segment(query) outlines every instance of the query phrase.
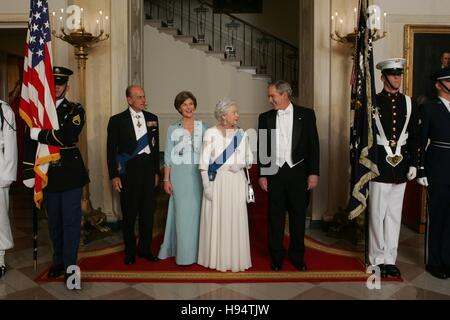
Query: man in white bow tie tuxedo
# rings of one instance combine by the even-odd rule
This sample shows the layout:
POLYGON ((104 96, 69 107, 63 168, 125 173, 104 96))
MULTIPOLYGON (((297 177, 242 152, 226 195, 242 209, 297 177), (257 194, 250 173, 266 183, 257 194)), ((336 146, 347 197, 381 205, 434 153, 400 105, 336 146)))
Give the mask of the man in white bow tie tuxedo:
POLYGON ((300 271, 306 271, 307 267, 304 260, 304 240, 306 211, 309 195, 308 191, 313 189, 318 185, 319 167, 319 142, 315 114, 312 109, 293 105, 291 101, 292 91, 290 84, 284 81, 278 81, 269 85, 268 90, 268 99, 274 109, 260 115, 258 127, 258 156, 259 184, 264 191, 268 192, 269 200, 269 249, 272 270, 280 272, 285 254, 285 249, 283 245, 286 210, 289 216, 289 224, 290 242, 288 250, 289 261, 300 271))
POLYGON ((137 216, 139 221, 139 235, 138 256, 152 262, 159 260, 151 252, 151 246, 155 204, 155 189, 159 181, 160 164, 158 120, 157 116, 149 112, 144 111, 146 104, 145 92, 140 86, 132 85, 127 88, 126 95, 129 107, 124 111, 110 118, 108 126, 107 149, 108 170, 113 189, 120 193, 120 197, 123 220, 123 235, 125 246, 125 252, 124 263, 128 265, 134 264, 136 255, 135 223, 137 216))

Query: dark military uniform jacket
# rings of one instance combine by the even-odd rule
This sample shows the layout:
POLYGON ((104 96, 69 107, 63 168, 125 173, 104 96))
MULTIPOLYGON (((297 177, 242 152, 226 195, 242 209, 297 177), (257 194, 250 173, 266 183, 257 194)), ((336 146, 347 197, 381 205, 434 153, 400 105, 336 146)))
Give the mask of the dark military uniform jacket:
MULTIPOLYGON (((137 146, 137 141, 133 123, 129 109, 127 109, 123 112, 115 115, 110 118, 107 131, 107 160, 110 180, 120 176, 118 166, 117 155, 125 153, 131 155, 137 146)), ((159 128, 158 117, 154 114, 149 112, 143 111, 148 138, 150 153, 149 161, 148 165, 153 167, 155 174, 160 174, 159 138, 159 128)))
MULTIPOLYGON (((48 186, 44 189, 49 192, 61 192, 82 187, 90 181, 80 151, 76 145, 79 139, 79 136, 85 123, 85 112, 81 105, 70 102, 65 98, 57 108, 57 114, 59 125, 59 130, 41 130, 38 136, 38 141, 41 143, 60 147, 60 160, 50 163, 48 171, 48 186)), ((36 144, 32 141, 25 141, 25 156, 29 160, 23 163, 26 165, 24 174, 26 179, 34 176, 30 176, 31 166, 34 165, 34 159, 36 152, 36 144), (33 157, 31 162, 29 157, 33 157)), ((28 131, 25 136, 29 137, 28 131)))
MULTIPOLYGON (((372 181, 376 182, 400 184, 401 183, 407 182, 407 174, 410 167, 418 167, 418 111, 414 102, 412 102, 412 109, 410 118, 407 129, 408 137, 406 145, 401 147, 401 153, 403 160, 395 167, 389 164, 386 159, 387 153, 385 147, 381 145, 377 145, 378 161, 377 163, 380 174, 377 178, 372 181)), ((381 124, 386 135, 387 140, 391 141, 392 151, 395 155, 395 146, 399 139, 405 124, 407 115, 406 100, 405 96, 401 93, 391 94, 384 90, 376 96, 376 104, 380 117, 381 124)), ((375 126, 376 133, 379 134, 377 127, 375 126)))
POLYGON ((420 131, 420 144, 422 152, 420 154, 420 161, 418 177, 427 177, 429 184, 439 184, 450 185, 450 113, 439 97, 429 101, 420 107, 420 116, 421 120, 420 131), (426 149, 429 140, 430 143, 426 149))

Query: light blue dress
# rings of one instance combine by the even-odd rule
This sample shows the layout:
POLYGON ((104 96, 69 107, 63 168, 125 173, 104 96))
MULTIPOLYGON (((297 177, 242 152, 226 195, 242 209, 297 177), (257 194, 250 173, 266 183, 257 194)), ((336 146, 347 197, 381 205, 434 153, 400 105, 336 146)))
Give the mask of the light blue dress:
POLYGON ((198 168, 199 159, 202 143, 204 133, 207 129, 207 125, 201 121, 194 121, 194 130, 192 136, 183 127, 181 120, 169 126, 167 133, 164 157, 165 167, 171 168, 170 181, 173 187, 173 193, 169 201, 168 211, 165 230, 164 239, 157 258, 164 259, 175 256, 177 265, 189 265, 197 262, 200 216, 202 193, 203 192, 200 172, 198 168))

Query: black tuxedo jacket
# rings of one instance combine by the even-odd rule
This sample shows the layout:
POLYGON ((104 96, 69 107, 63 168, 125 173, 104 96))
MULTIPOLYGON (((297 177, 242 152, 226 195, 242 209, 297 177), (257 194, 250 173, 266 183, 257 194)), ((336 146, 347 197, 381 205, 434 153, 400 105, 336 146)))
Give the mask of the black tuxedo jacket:
MULTIPOLYGON (((319 175, 319 162, 320 158, 319 139, 316 124, 315 112, 311 109, 294 105, 293 110, 292 155, 293 164, 304 159, 307 175, 319 175)), ((261 171, 262 168, 269 167, 276 161, 276 138, 272 136, 272 130, 276 129, 277 110, 271 110, 260 115, 258 126, 258 166, 260 178, 265 176, 261 171), (270 158, 270 163, 264 163, 261 158, 260 152, 267 153, 266 157, 270 158), (262 143, 266 143, 267 147, 263 147, 262 143), (267 134, 263 133, 265 129, 267 134)))
MULTIPOLYGON (((129 109, 126 109, 125 111, 111 117, 108 124, 107 135, 107 159, 110 180, 119 176, 118 167, 116 156, 123 153, 132 154, 137 146, 137 141, 131 116, 129 109)), ((143 111, 148 137, 149 145, 151 152, 149 159, 149 166, 153 166, 155 174, 159 174, 160 163, 159 148, 159 125, 157 116, 149 112, 143 111)))

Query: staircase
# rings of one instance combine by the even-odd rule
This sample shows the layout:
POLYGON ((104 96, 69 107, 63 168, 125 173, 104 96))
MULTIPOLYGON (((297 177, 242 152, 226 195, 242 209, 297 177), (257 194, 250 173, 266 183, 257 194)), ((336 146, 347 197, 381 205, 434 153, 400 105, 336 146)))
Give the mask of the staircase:
POLYGON ((175 40, 187 43, 190 47, 203 52, 208 56, 219 60, 223 63, 235 67, 237 71, 249 74, 254 80, 259 81, 270 82, 274 80, 283 79, 290 82, 295 94, 298 83, 298 49, 282 40, 263 31, 230 14, 220 13, 214 13, 213 7, 208 2, 192 0, 145 0, 146 24, 156 28, 160 32, 172 36, 175 40))
POLYGON ((155 19, 150 19, 146 21, 146 24, 156 28, 161 32, 172 36, 176 40, 187 43, 192 48, 199 50, 203 52, 207 55, 221 60, 222 63, 234 66, 238 71, 247 73, 251 75, 255 80, 262 80, 267 82, 271 82, 273 80, 269 74, 264 74, 258 73, 258 67, 254 66, 242 66, 242 60, 230 58, 227 58, 225 51, 214 51, 211 45, 203 43, 199 43, 195 37, 190 35, 183 35, 179 29, 167 26, 167 25, 164 21, 155 19))

